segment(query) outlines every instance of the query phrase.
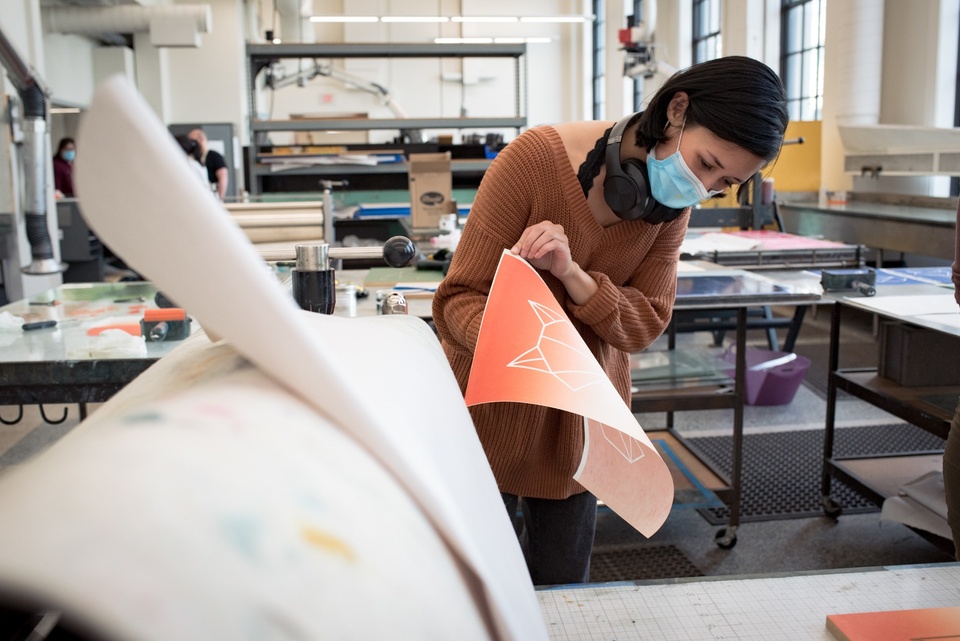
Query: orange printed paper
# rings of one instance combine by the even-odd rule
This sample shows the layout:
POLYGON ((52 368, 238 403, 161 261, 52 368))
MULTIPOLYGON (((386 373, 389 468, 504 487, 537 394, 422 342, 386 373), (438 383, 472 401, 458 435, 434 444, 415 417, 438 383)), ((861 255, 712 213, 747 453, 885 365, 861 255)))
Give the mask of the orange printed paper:
POLYGON ((546 406, 585 416, 585 444, 583 458, 574 478, 644 535, 651 536, 665 521, 673 501, 673 482, 668 468, 542 279, 528 262, 504 250, 486 305, 465 398, 467 405, 495 402, 519 402, 546 406))
POLYGON ((913 641, 923 639, 960 639, 960 607, 935 608, 827 615, 827 628, 838 641, 913 641))

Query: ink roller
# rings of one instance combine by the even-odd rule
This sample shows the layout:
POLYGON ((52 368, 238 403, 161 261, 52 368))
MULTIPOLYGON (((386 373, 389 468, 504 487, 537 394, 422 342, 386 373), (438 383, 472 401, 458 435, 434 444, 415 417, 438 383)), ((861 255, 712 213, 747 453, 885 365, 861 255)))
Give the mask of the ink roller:
POLYGON ((182 340, 190 336, 190 319, 186 317, 185 311, 181 308, 163 308, 161 309, 149 309, 144 312, 144 316, 140 323, 141 327, 141 334, 149 342, 154 342, 182 340))
POLYGON ((825 291, 838 291, 851 290, 856 291, 865 296, 872 296, 876 294, 876 272, 870 268, 830 269, 821 270, 821 285, 825 291))

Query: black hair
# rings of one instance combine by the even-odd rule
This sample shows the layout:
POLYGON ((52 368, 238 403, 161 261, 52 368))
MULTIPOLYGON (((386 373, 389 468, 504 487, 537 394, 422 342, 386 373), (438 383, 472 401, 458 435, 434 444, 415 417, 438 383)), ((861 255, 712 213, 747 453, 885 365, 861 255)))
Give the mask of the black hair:
POLYGON ((179 134, 175 136, 177 141, 186 154, 199 161, 200 154, 199 149, 199 144, 194 140, 190 138, 185 134, 179 134))
POLYGON ((75 140, 71 137, 64 137, 59 140, 56 156, 61 156, 66 146, 72 144, 75 146, 75 140))
MULTIPOLYGON (((667 138, 668 106, 675 94, 682 91, 689 95, 685 115, 685 126, 703 126, 719 138, 731 142, 771 163, 778 156, 789 119, 784 88, 780 79, 770 67, 755 59, 742 56, 727 56, 697 64, 675 73, 657 92, 642 113, 636 132, 636 143, 648 151, 667 138)), ((738 191, 738 196, 745 196, 750 190, 748 180, 738 191)))

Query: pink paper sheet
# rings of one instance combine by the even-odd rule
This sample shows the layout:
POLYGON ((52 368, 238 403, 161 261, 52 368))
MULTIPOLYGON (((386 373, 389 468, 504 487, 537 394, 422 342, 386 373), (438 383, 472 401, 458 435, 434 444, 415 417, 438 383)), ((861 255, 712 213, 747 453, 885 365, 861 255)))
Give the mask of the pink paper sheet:
POLYGON ((465 398, 468 405, 509 401, 548 406, 584 416, 586 420, 584 454, 574 478, 644 535, 649 537, 660 528, 668 515, 673 501, 673 481, 668 468, 542 279, 528 262, 504 250, 487 302, 465 398))

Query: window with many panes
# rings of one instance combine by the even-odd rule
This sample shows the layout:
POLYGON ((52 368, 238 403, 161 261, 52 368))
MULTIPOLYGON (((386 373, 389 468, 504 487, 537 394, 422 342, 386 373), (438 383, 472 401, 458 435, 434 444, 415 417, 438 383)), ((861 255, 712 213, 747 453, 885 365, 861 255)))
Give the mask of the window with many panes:
POLYGON ((721 19, 722 0, 693 0, 693 21, 692 38, 693 54, 692 59, 694 63, 698 63, 714 59, 722 56, 721 19))
POLYGON ((783 0, 781 16, 781 77, 785 84, 790 120, 820 120, 823 98, 825 17, 827 0, 783 0))
POLYGON ((594 16, 592 45, 593 89, 593 120, 604 118, 605 98, 604 83, 605 67, 604 60, 605 50, 605 0, 593 0, 593 12, 594 16))
MULTIPOLYGON (((641 110, 644 97, 644 76, 640 75, 634 79, 632 84, 633 96, 632 102, 634 112, 641 110)), ((648 17, 643 14, 643 4, 642 0, 633 0, 632 5, 633 24, 637 24, 648 17)))
MULTIPOLYGON (((954 123, 954 127, 960 127, 960 46, 958 46, 957 59, 955 100, 954 123)), ((950 195, 955 196, 960 195, 960 177, 953 176, 950 180, 950 195)))

